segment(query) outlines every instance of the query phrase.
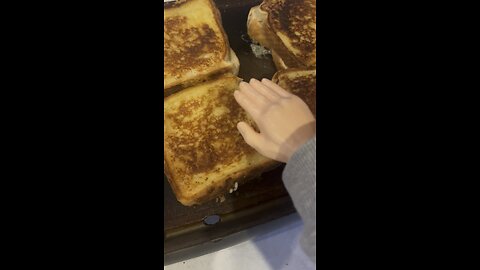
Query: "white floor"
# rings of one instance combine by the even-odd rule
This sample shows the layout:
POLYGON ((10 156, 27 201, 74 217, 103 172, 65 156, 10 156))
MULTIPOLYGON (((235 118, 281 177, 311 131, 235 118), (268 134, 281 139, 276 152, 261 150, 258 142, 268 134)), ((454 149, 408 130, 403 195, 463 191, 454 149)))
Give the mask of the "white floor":
POLYGON ((285 269, 306 270, 315 269, 315 266, 304 253, 300 247, 298 241, 303 229, 303 225, 298 215, 294 215, 283 220, 282 226, 273 229, 257 238, 250 240, 220 251, 199 257, 170 265, 164 267, 164 270, 190 269, 209 270, 258 270, 280 270, 285 269))

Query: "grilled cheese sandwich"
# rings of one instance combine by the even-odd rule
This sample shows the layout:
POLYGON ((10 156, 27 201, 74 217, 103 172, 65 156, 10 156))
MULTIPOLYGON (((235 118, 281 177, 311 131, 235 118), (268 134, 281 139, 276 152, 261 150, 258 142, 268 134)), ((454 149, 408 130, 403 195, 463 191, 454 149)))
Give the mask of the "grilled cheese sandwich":
POLYGON ((212 0, 185 0, 168 3, 164 3, 164 94, 166 96, 178 90, 212 78, 217 75, 225 73, 238 74, 239 66, 239 62, 234 52, 230 49, 227 37, 221 23, 221 18, 218 10, 212 0))
POLYGON ((301 69, 291 68, 292 69, 282 70, 277 72, 273 77, 272 81, 276 83, 287 91, 301 98, 308 106, 314 115, 316 115, 316 70, 305 70, 301 69))
POLYGON ((215 80, 206 82, 183 90, 167 97, 164 101, 164 151, 165 173, 178 201, 187 206, 203 203, 216 198, 226 193, 230 190, 269 169, 275 167, 278 163, 261 155, 244 141, 236 126, 238 122, 245 121, 254 126, 253 122, 246 113, 234 99, 233 92, 238 89, 240 79, 232 75, 225 75, 215 80))
POLYGON ((249 14, 247 23, 248 33, 252 40, 271 50, 274 62, 278 70, 290 68, 316 68, 316 0, 265 0, 262 4, 251 9, 249 14))

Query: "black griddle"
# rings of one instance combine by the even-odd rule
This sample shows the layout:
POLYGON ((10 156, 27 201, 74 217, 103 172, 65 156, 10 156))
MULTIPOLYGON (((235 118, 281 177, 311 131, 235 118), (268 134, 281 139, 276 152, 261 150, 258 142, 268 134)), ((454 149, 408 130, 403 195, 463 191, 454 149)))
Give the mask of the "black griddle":
MULTIPOLYGON (((237 191, 231 194, 226 194, 224 202, 212 201, 201 206, 185 207, 176 200, 165 175, 164 183, 164 263, 168 264, 183 260, 224 248, 246 239, 233 237, 239 232, 296 212, 292 202, 283 184, 281 177, 284 166, 280 166, 239 187, 237 191), (203 220, 208 217, 207 221, 221 219, 216 223, 208 226, 203 220)), ((240 62, 239 77, 247 81, 251 79, 272 78, 276 70, 270 55, 258 59, 253 55, 246 27, 247 18, 250 8, 261 3, 261 0, 214 0, 221 13, 223 25, 228 37, 231 48, 235 51, 240 62)))

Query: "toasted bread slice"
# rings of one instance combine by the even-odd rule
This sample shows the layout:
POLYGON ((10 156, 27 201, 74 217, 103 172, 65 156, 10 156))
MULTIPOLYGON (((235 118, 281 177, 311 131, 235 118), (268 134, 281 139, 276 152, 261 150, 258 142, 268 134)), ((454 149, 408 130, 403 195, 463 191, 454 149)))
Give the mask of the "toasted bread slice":
POLYGON ((292 93, 298 96, 307 104, 315 116, 316 114, 316 70, 290 69, 279 71, 273 76, 272 81, 276 83, 287 91, 292 93))
POLYGON ((316 0, 265 0, 262 4, 251 9, 249 15, 247 22, 248 33, 252 39, 272 51, 272 56, 275 52, 274 61, 278 70, 289 68, 316 68, 316 0))
POLYGON ((231 73, 235 75, 238 73, 239 63, 235 53, 230 49, 227 37, 221 23, 221 18, 218 10, 212 0, 183 0, 164 4, 164 90, 166 93, 173 92, 175 88, 183 88, 204 81, 217 74, 226 73, 231 73))
POLYGON ((275 167, 278 163, 261 155, 248 145, 244 141, 236 126, 238 122, 243 121, 253 124, 245 111, 237 104, 232 93, 238 88, 240 79, 232 75, 225 75, 220 78, 188 88, 167 97, 164 101, 164 157, 165 173, 178 201, 187 206, 204 203, 226 193, 235 187, 235 181, 239 185, 269 169, 275 167))
POLYGON ((288 68, 288 67, 280 56, 273 50, 271 50, 272 59, 278 71, 279 70, 283 70, 288 68))

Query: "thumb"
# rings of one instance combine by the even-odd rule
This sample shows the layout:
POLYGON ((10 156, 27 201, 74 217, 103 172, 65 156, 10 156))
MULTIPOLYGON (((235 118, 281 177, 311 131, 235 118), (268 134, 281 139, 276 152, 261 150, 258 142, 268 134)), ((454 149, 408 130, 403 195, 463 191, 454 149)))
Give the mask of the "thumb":
POLYGON ((244 122, 237 123, 237 127, 242 136, 247 144, 256 149, 261 144, 259 144, 261 140, 261 135, 254 130, 251 126, 244 122))

